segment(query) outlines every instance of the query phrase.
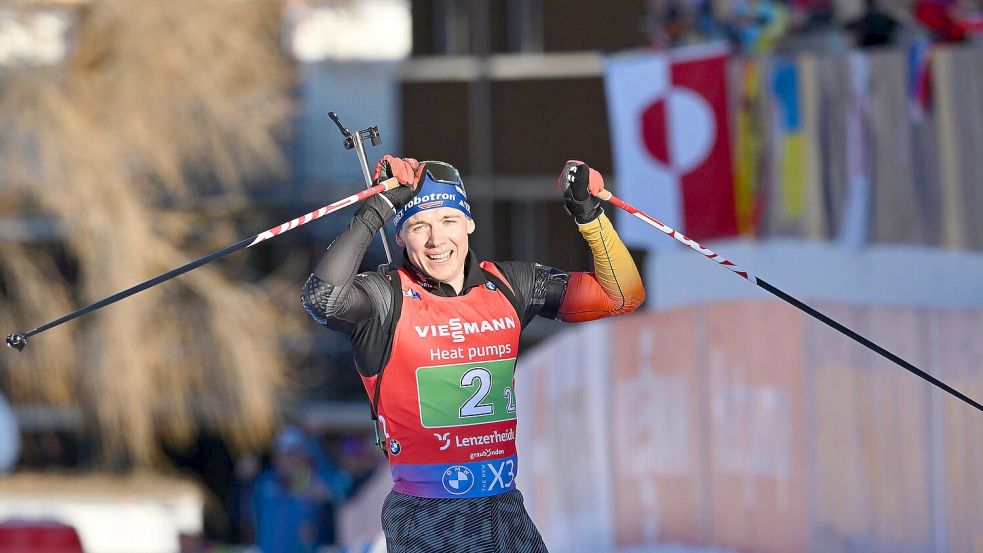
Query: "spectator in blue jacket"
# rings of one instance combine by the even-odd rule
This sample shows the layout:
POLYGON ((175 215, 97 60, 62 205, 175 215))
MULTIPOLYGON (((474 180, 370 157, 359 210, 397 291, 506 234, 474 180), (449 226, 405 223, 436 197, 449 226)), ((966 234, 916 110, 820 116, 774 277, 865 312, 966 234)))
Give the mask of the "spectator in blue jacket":
POLYGON ((335 541, 334 520, 335 507, 344 499, 351 485, 351 478, 332 463, 317 442, 297 427, 287 426, 275 438, 272 456, 272 467, 262 472, 257 479, 254 490, 254 506, 256 542, 263 553, 312 553, 321 545, 333 545, 335 541))

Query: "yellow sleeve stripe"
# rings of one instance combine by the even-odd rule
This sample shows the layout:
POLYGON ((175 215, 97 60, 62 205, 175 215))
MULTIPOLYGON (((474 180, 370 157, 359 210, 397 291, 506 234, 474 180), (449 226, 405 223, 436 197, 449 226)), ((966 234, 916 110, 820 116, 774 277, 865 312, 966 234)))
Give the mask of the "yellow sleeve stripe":
POLYGON ((587 242, 592 252, 594 263, 594 277, 609 297, 620 305, 617 309, 618 312, 629 312, 639 305, 645 298, 644 287, 639 273, 626 247, 621 240, 607 216, 603 213, 592 222, 578 226, 578 230, 587 242))

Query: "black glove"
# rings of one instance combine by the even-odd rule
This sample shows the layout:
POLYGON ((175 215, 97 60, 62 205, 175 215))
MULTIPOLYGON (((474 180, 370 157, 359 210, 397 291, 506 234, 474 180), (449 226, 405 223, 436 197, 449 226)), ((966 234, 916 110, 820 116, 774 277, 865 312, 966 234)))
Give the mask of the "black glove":
POLYGON ((600 200, 594 196, 604 189, 603 179, 597 171, 590 168, 586 163, 576 160, 570 160, 565 165, 558 181, 559 186, 563 193, 564 202, 566 211, 573 216, 577 224, 587 224, 599 217, 602 212, 600 200))
POLYGON ((374 171, 374 182, 376 184, 395 176, 401 186, 381 193, 393 206, 393 212, 398 211, 412 200, 415 195, 423 178, 424 172, 424 165, 412 158, 399 158, 386 154, 377 164, 374 171))

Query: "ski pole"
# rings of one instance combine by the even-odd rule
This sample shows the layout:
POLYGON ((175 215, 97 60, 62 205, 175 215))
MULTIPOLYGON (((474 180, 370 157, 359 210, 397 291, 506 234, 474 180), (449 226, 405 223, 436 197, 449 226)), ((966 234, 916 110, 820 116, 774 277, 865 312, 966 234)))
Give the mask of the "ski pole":
MULTIPOLYGON (((349 131, 341 121, 337 113, 332 111, 328 114, 345 138, 343 144, 346 150, 355 149, 361 167, 366 188, 372 187, 372 179, 369 172, 368 163, 364 147, 364 142, 367 138, 373 147, 382 144, 381 133, 376 125, 363 130, 354 132, 349 131)), ((386 232, 384 227, 379 230, 388 265, 392 265, 393 258, 386 232)))
POLYGON ((381 192, 400 186, 396 178, 390 178, 382 183, 342 199, 238 242, 153 278, 79 309, 27 332, 12 333, 6 337, 6 342, 9 347, 22 351, 27 344, 28 338, 121 300, 233 253, 276 237, 284 233, 348 206, 362 201, 381 192))
POLYGON ((602 190, 597 197, 610 203, 659 230, 736 274, 794 306, 914 374, 945 391, 982 411, 982 405, 895 354, 776 287, 750 272, 739 267, 731 261, 708 249, 665 224, 639 210, 615 196, 606 190, 602 190))

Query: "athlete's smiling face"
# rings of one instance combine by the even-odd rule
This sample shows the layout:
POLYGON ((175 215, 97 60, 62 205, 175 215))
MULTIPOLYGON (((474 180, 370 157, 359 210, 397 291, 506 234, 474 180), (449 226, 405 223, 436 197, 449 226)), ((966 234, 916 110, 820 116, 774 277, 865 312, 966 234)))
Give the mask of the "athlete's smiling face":
POLYGON ((464 283, 464 265, 468 253, 469 235, 475 228, 475 223, 457 208, 441 207, 418 212, 406 221, 396 237, 397 243, 406 250, 407 257, 414 266, 434 279, 450 284, 459 293, 464 283))

